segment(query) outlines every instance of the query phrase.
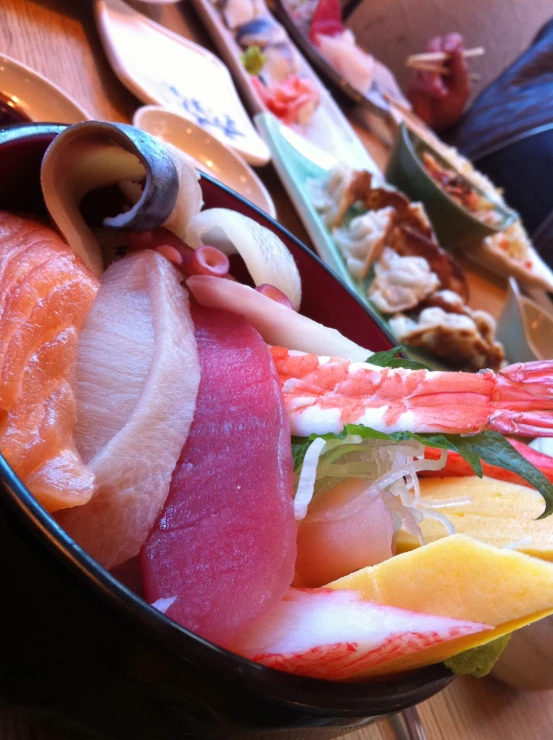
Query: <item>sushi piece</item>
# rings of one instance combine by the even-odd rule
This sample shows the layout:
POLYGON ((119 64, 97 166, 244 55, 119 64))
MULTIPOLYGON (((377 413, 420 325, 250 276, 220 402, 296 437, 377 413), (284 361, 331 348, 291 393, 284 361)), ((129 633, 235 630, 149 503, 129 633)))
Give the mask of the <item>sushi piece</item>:
POLYGON ((300 675, 331 680, 347 680, 361 673, 367 678, 373 669, 385 673, 387 663, 405 658, 416 663, 418 654, 436 648, 449 657, 459 651, 458 645, 472 635, 484 636, 492 629, 487 624, 429 614, 372 603, 355 590, 334 591, 330 589, 304 590, 291 589, 287 596, 267 617, 256 622, 234 649, 243 656, 271 667, 300 675))
POLYGON ((262 51, 270 44, 282 43, 287 41, 287 37, 283 28, 270 16, 264 15, 253 19, 243 24, 236 28, 235 40, 242 48, 246 49, 253 45, 258 46, 262 51))
POLYGON ((232 31, 245 24, 252 21, 262 15, 265 11, 264 5, 262 0, 223 0, 219 5, 223 19, 227 27, 232 31))
POLYGON ((192 309, 201 366, 201 379, 196 413, 189 438, 177 465, 166 504, 141 553, 140 560, 145 595, 150 603, 163 599, 173 599, 166 612, 169 617, 202 636, 226 647, 256 619, 264 616, 282 599, 292 582, 296 552, 296 528, 293 509, 293 465, 290 442, 290 430, 276 373, 266 344, 242 316, 193 305, 192 309))
POLYGON ((77 371, 77 446, 96 478, 97 490, 89 503, 79 509, 60 513, 57 520, 85 550, 106 568, 112 568, 137 555, 167 496, 173 470, 186 439, 194 413, 199 380, 199 365, 187 294, 181 285, 182 274, 156 251, 144 250, 111 265, 103 275, 97 298, 81 333, 77 371))
POLYGON ((261 77, 266 85, 282 82, 292 75, 297 74, 299 70, 298 57, 291 45, 288 41, 280 41, 282 42, 271 43, 264 47, 263 52, 265 59, 265 63, 262 70, 261 77))
POLYGON ((359 92, 366 93, 371 87, 375 71, 375 59, 357 46, 354 35, 348 28, 336 35, 317 34, 317 45, 320 51, 337 73, 359 92))
POLYGON ((98 287, 98 281, 71 248, 54 232, 40 223, 0 212, 0 391, 0 450, 15 472, 48 511, 85 504, 91 498, 94 488, 94 475, 81 459, 74 444, 74 431, 76 415, 75 394, 75 373, 79 331, 93 303, 98 287))

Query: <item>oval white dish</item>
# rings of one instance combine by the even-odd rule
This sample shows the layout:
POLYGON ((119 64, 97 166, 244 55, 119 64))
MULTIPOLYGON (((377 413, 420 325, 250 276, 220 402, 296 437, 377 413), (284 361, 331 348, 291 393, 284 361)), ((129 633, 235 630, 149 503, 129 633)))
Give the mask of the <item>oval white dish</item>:
POLYGON ((193 163, 199 170, 208 174, 249 200, 272 217, 276 218, 276 211, 273 201, 262 182, 248 165, 235 153, 207 131, 176 113, 157 106, 143 106, 136 111, 133 118, 133 125, 177 147, 189 156, 193 163))
POLYGON ((72 124, 88 120, 92 117, 71 97, 48 79, 21 63, 4 54, 0 54, 0 90, 7 99, 13 102, 15 107, 28 117, 32 121, 72 124))

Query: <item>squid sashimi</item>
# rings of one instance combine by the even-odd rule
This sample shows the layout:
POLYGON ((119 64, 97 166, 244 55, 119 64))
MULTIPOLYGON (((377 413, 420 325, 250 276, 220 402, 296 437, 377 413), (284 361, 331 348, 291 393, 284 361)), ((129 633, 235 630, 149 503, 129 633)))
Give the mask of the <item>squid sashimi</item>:
POLYGON ((265 618, 256 623, 233 648, 240 654, 268 666, 300 675, 331 680, 344 680, 359 674, 370 675, 370 669, 379 666, 380 670, 389 661, 410 655, 437 645, 446 644, 451 656, 457 651, 457 642, 468 635, 484 632, 492 628, 485 624, 425 614, 364 601, 358 591, 341 591, 339 598, 331 589, 305 590, 291 589, 283 601, 265 618))
POLYGON ((290 443, 290 430, 276 373, 267 346, 256 331, 239 315, 194 305, 192 309, 201 367, 201 378, 196 413, 188 440, 177 466, 165 506, 141 553, 140 560, 145 597, 152 603, 162 599, 171 604, 165 614, 189 629, 221 645, 228 645, 251 623, 271 610, 286 593, 292 581, 296 551, 296 529, 293 510, 293 466, 290 443))
POLYGON ((37 222, 0 212, 0 387, 0 450, 16 473, 43 506, 50 511, 86 504, 94 491, 94 477, 77 452, 73 439, 76 415, 75 392, 75 374, 78 334, 95 298, 99 283, 81 260, 52 230, 37 222))
POLYGON ((59 514, 59 522, 84 549, 106 568, 112 568, 137 555, 167 496, 173 470, 187 437, 194 413, 200 373, 197 351, 186 291, 180 284, 181 275, 162 255, 146 249, 115 263, 104 273, 96 300, 81 333, 77 373, 77 401, 78 407, 77 444, 96 477, 97 490, 88 505, 59 514))

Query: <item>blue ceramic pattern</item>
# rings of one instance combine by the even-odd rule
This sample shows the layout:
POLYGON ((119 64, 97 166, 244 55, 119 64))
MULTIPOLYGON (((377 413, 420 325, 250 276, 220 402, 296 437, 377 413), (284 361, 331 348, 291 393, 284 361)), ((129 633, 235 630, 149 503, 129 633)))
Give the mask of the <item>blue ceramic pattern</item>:
POLYGON ((203 127, 208 126, 218 129, 229 139, 234 140, 245 135, 243 132, 238 129, 236 122, 227 112, 220 116, 212 113, 209 109, 204 108, 203 103, 196 98, 183 95, 174 84, 165 83, 166 87, 180 105, 192 118, 196 124, 203 127))

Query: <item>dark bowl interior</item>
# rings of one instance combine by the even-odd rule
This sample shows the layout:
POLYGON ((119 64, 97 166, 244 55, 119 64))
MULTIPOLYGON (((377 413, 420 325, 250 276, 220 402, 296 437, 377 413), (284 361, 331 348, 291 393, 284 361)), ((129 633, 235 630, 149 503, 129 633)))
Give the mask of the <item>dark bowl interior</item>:
MULTIPOLYGON (((252 663, 197 637, 154 610, 102 568, 74 543, 34 499, 0 455, 0 556, 5 567, 0 568, 2 657, 0 695, 16 706, 25 706, 35 716, 75 736, 143 740, 230 737, 236 734, 298 728, 322 732, 322 728, 335 728, 336 735, 380 715, 406 708, 435 694, 453 678, 444 666, 437 665, 388 680, 371 683, 335 683, 293 676, 252 663)), ((211 178, 203 177, 201 181, 206 207, 229 207, 255 219, 281 236, 296 260, 303 280, 302 312, 343 332, 354 340, 377 351, 391 347, 390 339, 352 294, 313 253, 260 210, 211 178)), ((0 129, 0 208, 44 214, 39 184, 39 164, 48 144, 65 126, 45 124, 30 124, 0 129)))

